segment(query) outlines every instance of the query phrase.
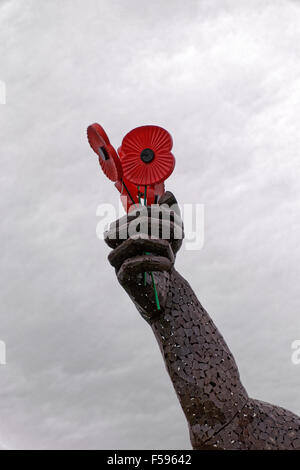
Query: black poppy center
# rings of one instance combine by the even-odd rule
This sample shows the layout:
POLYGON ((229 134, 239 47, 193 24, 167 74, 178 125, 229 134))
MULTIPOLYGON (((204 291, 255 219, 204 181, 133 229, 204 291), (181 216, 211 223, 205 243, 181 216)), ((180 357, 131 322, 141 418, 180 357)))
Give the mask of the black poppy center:
POLYGON ((152 149, 148 148, 144 149, 143 149, 140 155, 141 160, 145 163, 149 163, 153 160, 155 155, 152 149))
POLYGON ((107 151, 105 147, 99 147, 98 152, 100 156, 103 161, 109 160, 109 156, 107 151))

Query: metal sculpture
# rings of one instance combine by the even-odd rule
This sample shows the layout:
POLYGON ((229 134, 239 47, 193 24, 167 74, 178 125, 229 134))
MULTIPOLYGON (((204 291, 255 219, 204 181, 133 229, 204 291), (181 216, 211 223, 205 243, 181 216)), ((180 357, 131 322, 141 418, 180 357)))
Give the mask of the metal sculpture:
MULTIPOLYGON (((175 222, 171 222, 171 234, 169 240, 144 238, 145 234, 137 238, 118 239, 119 230, 124 234, 124 225, 121 221, 113 224, 105 236, 106 243, 113 249, 109 255, 109 261, 115 269, 119 282, 126 291, 140 313, 150 325, 158 342, 166 367, 187 420, 193 449, 238 449, 242 450, 267 449, 300 449, 300 418, 287 410, 249 397, 241 382, 238 369, 232 354, 220 333, 188 283, 174 268, 175 256, 182 242, 173 238, 175 222), (152 285, 149 278, 143 284, 143 273, 150 271, 154 273, 161 309, 157 310, 152 285)), ((160 204, 174 205, 176 199, 168 191, 160 200, 160 204)), ((128 224, 139 214, 129 217, 128 224)), ((149 216, 149 225, 153 222, 149 216)), ((158 218, 157 223, 162 223, 158 218)))
POLYGON ((109 261, 115 269, 118 281, 128 294, 141 314, 151 327, 157 340, 175 390, 188 422, 191 442, 194 449, 300 449, 300 418, 287 410, 249 397, 240 380, 239 372, 230 350, 208 314, 199 301, 189 284, 174 268, 175 257, 182 244, 182 237, 178 237, 178 233, 183 233, 179 209, 172 193, 164 191, 164 180, 173 172, 175 160, 171 152, 173 139, 165 130, 157 126, 143 126, 128 133, 124 138, 117 154, 100 124, 94 124, 88 127, 88 138, 91 146, 98 156, 100 165, 107 177, 113 181, 121 196, 124 207, 128 214, 112 224, 105 236, 106 243, 113 249, 109 255, 109 261), (139 223, 140 234, 133 236, 129 230, 130 224, 141 216, 141 196, 147 206, 139 223), (170 229, 168 237, 163 236, 166 223, 170 229), (151 210, 158 201, 161 209, 156 212, 151 210), (154 226, 157 230, 154 237, 151 231, 154 226))

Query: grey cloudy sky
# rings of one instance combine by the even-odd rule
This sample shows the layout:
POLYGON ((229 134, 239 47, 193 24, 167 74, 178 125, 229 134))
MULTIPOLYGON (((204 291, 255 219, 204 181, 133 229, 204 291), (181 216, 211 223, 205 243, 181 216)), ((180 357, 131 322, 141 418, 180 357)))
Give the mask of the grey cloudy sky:
POLYGON ((7 85, 7 105, 0 105, 1 199, 1 290, 0 337, 7 345, 7 366, 0 366, 0 441, 3 448, 24 449, 102 449, 190 448, 186 424, 150 328, 140 317, 118 283, 106 259, 109 250, 96 236, 96 207, 103 202, 117 202, 118 196, 112 184, 102 175, 86 141, 86 126, 98 120, 106 129, 116 147, 125 133, 135 126, 151 123, 163 126, 172 133, 177 166, 167 185, 181 203, 196 202, 205 204, 205 244, 201 252, 181 251, 176 267, 188 279, 232 349, 240 369, 242 380, 251 396, 281 405, 299 414, 300 367, 291 363, 291 342, 300 338, 300 247, 300 188, 300 133, 300 2, 284 0, 162 1, 128 0, 53 0, 47 3, 36 0, 0 0, 0 77, 7 85))

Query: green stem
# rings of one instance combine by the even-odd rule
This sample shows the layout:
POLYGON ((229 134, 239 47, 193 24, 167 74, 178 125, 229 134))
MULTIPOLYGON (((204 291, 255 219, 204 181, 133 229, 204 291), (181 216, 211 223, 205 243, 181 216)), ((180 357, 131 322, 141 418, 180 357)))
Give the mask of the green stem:
POLYGON ((154 272, 149 273, 151 274, 152 282, 153 285, 155 298, 157 309, 160 310, 160 305, 158 296, 156 287, 154 278, 153 273, 154 272))
MULTIPOLYGON (((144 204, 146 207, 146 198, 147 190, 147 186, 145 186, 144 195, 144 204)), ((147 278, 147 274, 148 273, 144 272, 144 286, 146 286, 147 278)), ((147 252, 144 254, 148 254, 147 252)))

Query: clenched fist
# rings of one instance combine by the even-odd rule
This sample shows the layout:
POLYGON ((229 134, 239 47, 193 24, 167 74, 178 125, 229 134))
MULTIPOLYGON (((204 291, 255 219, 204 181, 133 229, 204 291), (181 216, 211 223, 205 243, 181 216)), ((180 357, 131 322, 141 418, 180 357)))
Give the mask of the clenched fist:
POLYGON ((182 245, 183 236, 183 226, 177 202, 172 193, 166 192, 161 198, 158 204, 150 207, 138 206, 125 216, 112 223, 109 229, 105 234, 105 242, 113 249, 108 258, 111 264, 115 268, 118 280, 132 299, 139 311, 146 320, 150 321, 163 311, 169 286, 170 274, 173 268, 176 254, 182 245), (160 309, 158 309, 155 295, 154 282, 156 289, 160 309))

